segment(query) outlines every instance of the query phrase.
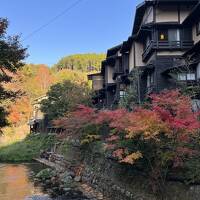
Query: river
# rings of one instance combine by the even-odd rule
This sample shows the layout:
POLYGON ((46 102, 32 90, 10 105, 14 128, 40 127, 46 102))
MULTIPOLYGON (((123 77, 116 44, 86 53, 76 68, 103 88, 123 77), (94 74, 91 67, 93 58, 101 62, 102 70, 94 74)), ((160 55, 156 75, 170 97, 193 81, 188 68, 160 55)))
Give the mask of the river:
POLYGON ((31 164, 0 164, 0 200, 23 200, 28 199, 28 197, 36 195, 45 197, 46 196, 43 192, 41 187, 37 186, 35 186, 29 175, 33 172, 37 173, 38 171, 42 169, 43 166, 37 163, 33 163, 31 164))
POLYGON ((44 168, 44 166, 38 163, 32 163, 30 164, 0 164, 0 200, 73 200, 85 200, 89 199, 87 198, 82 195, 76 193, 75 194, 73 190, 71 194, 69 191, 69 195, 59 196, 54 198, 50 198, 44 191, 41 186, 36 186, 34 183, 33 178, 33 174, 37 174, 40 170, 44 168))

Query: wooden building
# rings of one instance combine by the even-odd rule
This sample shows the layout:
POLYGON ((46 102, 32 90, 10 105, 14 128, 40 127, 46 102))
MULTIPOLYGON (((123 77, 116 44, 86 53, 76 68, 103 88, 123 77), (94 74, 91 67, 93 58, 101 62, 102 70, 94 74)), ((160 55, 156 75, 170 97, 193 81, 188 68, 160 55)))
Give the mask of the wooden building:
POLYGON ((28 123, 28 124, 30 127, 31 134, 32 133, 46 133, 47 131, 47 127, 48 121, 45 116, 43 112, 41 110, 41 101, 47 98, 47 96, 41 96, 41 97, 34 99, 32 103, 33 108, 33 112, 28 123))
POLYGON ((200 66, 199 54, 200 38, 200 12, 199 0, 147 0, 137 6, 135 18, 131 36, 121 44, 108 50, 106 60, 102 62, 102 68, 99 74, 90 75, 90 80, 93 80, 93 87, 97 95, 94 103, 101 102, 100 107, 113 108, 125 94, 125 88, 130 84, 137 84, 138 100, 140 102, 144 100, 147 95, 153 92, 158 92, 164 89, 171 89, 179 87, 179 82, 198 82, 200 74, 199 70, 200 66), (195 57, 195 64, 190 64, 190 70, 186 72, 175 70, 173 69, 182 69, 186 66, 185 59, 189 56, 187 55, 195 57), (129 78, 130 74, 135 74, 137 80, 132 83, 129 78), (100 79, 98 85, 101 81, 101 87, 97 87, 97 78, 100 79))

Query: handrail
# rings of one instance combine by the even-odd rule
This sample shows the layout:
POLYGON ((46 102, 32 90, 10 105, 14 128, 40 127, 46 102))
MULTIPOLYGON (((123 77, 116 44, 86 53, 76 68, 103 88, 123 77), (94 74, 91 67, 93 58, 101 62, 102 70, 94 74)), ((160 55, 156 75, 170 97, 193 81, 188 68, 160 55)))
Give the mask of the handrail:
POLYGON ((144 51, 143 55, 142 56, 143 58, 146 57, 154 45, 154 41, 152 39, 144 51))
POLYGON ((188 49, 192 47, 194 43, 194 41, 190 40, 174 41, 155 41, 151 40, 149 44, 144 51, 142 55, 144 61, 146 58, 153 49, 188 49))

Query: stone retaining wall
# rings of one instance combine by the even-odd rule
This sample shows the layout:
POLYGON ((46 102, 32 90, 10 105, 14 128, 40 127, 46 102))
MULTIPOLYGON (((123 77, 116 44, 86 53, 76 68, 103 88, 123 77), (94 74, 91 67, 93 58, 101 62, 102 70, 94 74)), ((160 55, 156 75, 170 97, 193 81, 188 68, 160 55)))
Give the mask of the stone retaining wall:
POLYGON ((200 200, 200 185, 193 185, 188 186, 183 184, 179 182, 170 182, 166 183, 166 189, 165 194, 161 197, 157 195, 152 194, 147 185, 147 180, 137 174, 133 174, 130 168, 123 166, 112 160, 104 158, 100 155, 96 154, 87 155, 84 161, 86 167, 85 168, 82 175, 82 180, 88 183, 97 189, 101 191, 104 195, 113 200, 200 200))
MULTIPOLYGON (((88 184, 100 192, 109 199, 114 200, 181 200, 199 200, 200 194, 200 185, 187 186, 179 182, 171 182, 167 183, 166 189, 165 196, 161 198, 161 197, 152 194, 147 186, 147 182, 144 178, 137 174, 134 174, 130 167, 124 166, 118 163, 99 154, 89 152, 82 161, 84 163, 78 163, 83 165, 82 172, 80 175, 82 182, 88 184)), ((69 169, 69 162, 61 156, 57 154, 54 154, 48 158, 57 164, 69 169), (53 160, 50 159, 53 157, 53 160)), ((77 151, 81 151, 77 147, 77 151)), ((74 168, 72 165, 70 169, 74 168)))

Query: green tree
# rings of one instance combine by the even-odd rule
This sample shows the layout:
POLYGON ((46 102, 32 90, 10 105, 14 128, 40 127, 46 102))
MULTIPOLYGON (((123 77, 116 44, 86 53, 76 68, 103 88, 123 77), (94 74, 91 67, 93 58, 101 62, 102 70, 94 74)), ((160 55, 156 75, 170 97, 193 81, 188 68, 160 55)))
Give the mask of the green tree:
POLYGON ((124 108, 128 110, 133 110, 134 108, 135 107, 139 105, 140 103, 138 91, 138 80, 139 74, 138 70, 133 70, 129 76, 130 85, 126 87, 125 91, 124 89, 125 95, 121 98, 120 99, 119 104, 119 108, 124 108))
POLYGON ((7 36, 6 29, 7 31, 8 25, 8 20, 6 19, 0 18, 0 127, 2 127, 6 125, 6 116, 7 114, 5 110, 5 101, 9 99, 9 98, 13 98, 16 97, 17 92, 10 91, 6 88, 3 86, 7 83, 11 82, 13 74, 15 74, 19 68, 23 67, 23 62, 22 62, 26 56, 26 48, 23 48, 20 43, 19 39, 20 39, 18 35, 12 36, 7 36))
POLYGON ((41 103, 41 110, 47 115, 49 120, 57 119, 57 118, 65 116, 67 113, 73 110, 77 107, 78 104, 90 105, 90 97, 89 92, 90 92, 86 84, 81 86, 73 83, 69 81, 65 81, 61 83, 58 83, 52 86, 47 94, 47 99, 44 99, 41 103))

